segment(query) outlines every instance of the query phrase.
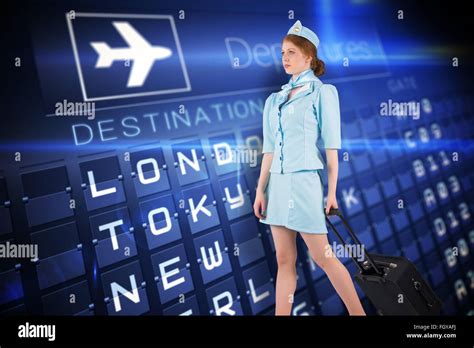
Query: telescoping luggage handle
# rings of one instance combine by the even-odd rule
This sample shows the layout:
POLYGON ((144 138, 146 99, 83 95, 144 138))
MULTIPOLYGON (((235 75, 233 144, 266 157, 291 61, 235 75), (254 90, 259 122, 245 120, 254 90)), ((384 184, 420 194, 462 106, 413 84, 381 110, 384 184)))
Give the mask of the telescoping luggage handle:
MULTIPOLYGON (((339 209, 331 208, 328 215, 325 216, 326 220, 329 224, 331 228, 335 233, 343 245, 345 247, 346 243, 329 219, 328 216, 337 215, 341 220, 349 232, 351 237, 359 246, 363 246, 344 217, 339 209)), ((378 268, 372 258, 364 248, 362 248, 365 256, 367 260, 379 276, 383 274, 378 268)), ((354 261, 361 272, 364 272, 365 270, 353 256, 351 255, 352 260, 354 261)))

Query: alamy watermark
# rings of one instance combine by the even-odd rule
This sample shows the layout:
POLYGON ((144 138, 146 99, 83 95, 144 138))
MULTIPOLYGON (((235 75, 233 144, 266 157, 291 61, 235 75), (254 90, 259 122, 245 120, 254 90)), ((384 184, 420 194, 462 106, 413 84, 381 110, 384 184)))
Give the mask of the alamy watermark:
POLYGON ((95 119, 95 102, 70 102, 65 99, 61 102, 57 102, 55 105, 55 116, 87 116, 88 119, 91 120, 95 119))
POLYGON ((343 245, 333 241, 332 247, 328 244, 326 245, 325 256, 328 257, 346 258, 348 257, 353 258, 360 262, 364 261, 364 245, 347 244, 343 245))
POLYGON ((407 102, 396 102, 391 100, 393 99, 388 99, 388 102, 381 102, 380 105, 380 113, 379 111, 380 116, 409 116, 415 119, 420 119, 420 102, 411 101, 407 102))
POLYGON ((34 261, 38 259, 38 244, 16 244, 6 241, 5 244, 0 244, 0 258, 26 258, 30 259, 34 261))
POLYGON ((52 324, 44 324, 40 325, 36 324, 31 324, 27 321, 26 323, 18 326, 18 338, 45 338, 49 341, 55 341, 56 333, 56 325, 52 324))
POLYGON ((256 149, 249 148, 245 146, 239 146, 232 148, 226 143, 219 144, 215 144, 214 148, 216 155, 216 159, 219 165, 230 163, 249 163, 250 167, 254 167, 257 165, 258 153, 256 149))

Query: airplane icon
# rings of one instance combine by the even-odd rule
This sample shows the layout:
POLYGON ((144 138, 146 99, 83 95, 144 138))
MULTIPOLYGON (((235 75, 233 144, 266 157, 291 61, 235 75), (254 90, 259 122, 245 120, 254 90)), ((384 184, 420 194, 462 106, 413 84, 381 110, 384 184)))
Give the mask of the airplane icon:
POLYGON ((111 48, 106 42, 91 42, 90 44, 98 54, 98 58, 96 63, 95 68, 109 68, 115 60, 132 60, 133 64, 126 87, 142 87, 155 61, 165 59, 171 56, 172 50, 163 46, 153 46, 138 32, 131 26, 129 22, 121 21, 116 21, 112 23, 121 36, 127 43, 129 47, 125 48, 111 48))

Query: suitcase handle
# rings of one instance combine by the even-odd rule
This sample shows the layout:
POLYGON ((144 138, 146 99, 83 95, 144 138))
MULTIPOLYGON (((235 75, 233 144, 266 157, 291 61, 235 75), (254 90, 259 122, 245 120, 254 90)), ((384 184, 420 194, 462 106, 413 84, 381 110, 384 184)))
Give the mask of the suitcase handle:
MULTIPOLYGON (((341 220, 349 232, 351 237, 359 246, 363 246, 344 217, 339 209, 331 208, 329 212, 325 217, 331 228, 335 233, 345 248, 346 244, 345 241, 337 231, 334 226, 329 220, 328 216, 337 215, 341 220)), ((364 254, 367 260, 378 275, 383 275, 383 272, 379 270, 374 261, 367 251, 363 248, 364 254)), ((351 256, 352 260, 355 262, 362 274, 366 271, 353 256, 351 256)))
POLYGON ((364 279, 371 282, 375 282, 380 284, 384 284, 386 281, 386 279, 382 277, 370 275, 366 275, 365 274, 364 279))

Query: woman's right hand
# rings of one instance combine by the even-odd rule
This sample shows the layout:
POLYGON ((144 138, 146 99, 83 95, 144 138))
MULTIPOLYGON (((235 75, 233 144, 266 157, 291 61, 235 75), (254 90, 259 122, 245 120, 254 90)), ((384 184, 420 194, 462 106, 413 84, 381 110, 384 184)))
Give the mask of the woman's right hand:
POLYGON ((265 219, 266 217, 266 200, 264 192, 260 190, 257 190, 255 201, 253 207, 255 216, 259 218, 260 219, 265 219))

